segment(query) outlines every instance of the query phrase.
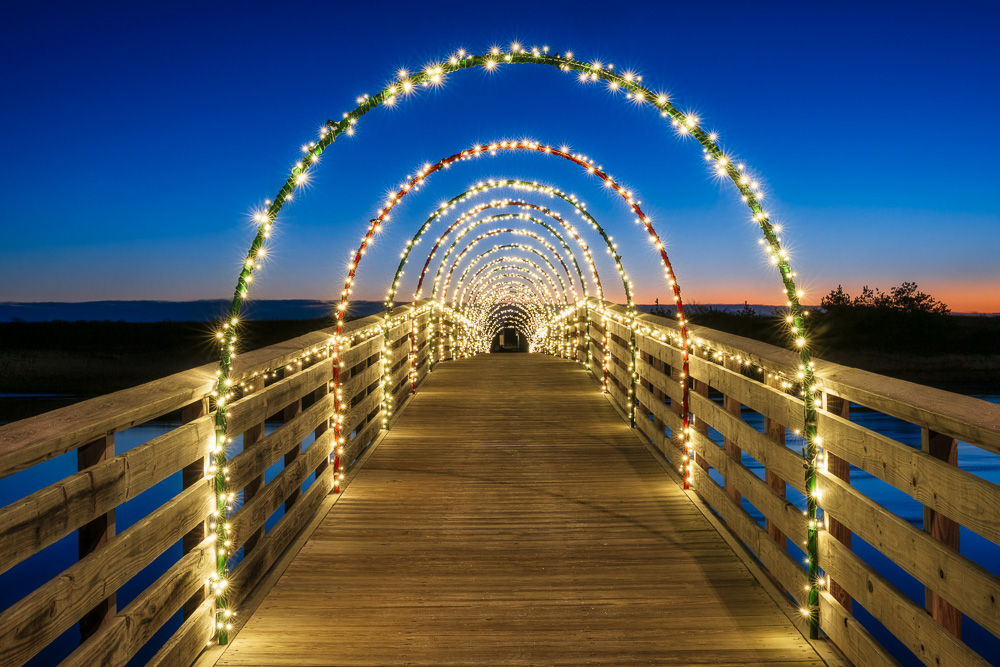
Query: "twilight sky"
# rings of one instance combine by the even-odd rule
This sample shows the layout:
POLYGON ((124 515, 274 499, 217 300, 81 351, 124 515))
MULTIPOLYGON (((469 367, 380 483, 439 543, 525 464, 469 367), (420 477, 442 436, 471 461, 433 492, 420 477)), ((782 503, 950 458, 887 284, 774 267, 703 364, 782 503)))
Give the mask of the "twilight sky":
MULTIPOLYGON (((249 213, 279 190, 303 143, 315 139, 322 123, 352 108, 357 95, 378 92, 401 67, 417 70, 462 48, 477 53, 516 41, 630 69, 719 134, 721 145, 759 176, 810 303, 841 283, 852 294, 865 284, 884 288, 911 280, 958 311, 1000 312, 1000 246, 998 81, 1000 4, 995 2, 687 3, 368 3, 44 2, 8 5, 0 30, 3 94, 0 98, 0 229, 0 301, 228 298, 253 233, 249 213)), ((664 238, 688 303, 780 303, 781 283, 756 243, 759 233, 732 185, 715 179, 695 141, 681 138, 649 107, 555 69, 521 65, 454 73, 442 85, 366 115, 354 136, 342 138, 326 151, 308 186, 280 215, 264 270, 256 277, 251 295, 260 298, 337 298, 349 256, 387 193, 420 166, 484 141, 527 137, 587 154, 632 189, 664 238)), ((616 239, 641 303, 668 297, 656 256, 621 201, 578 167, 549 156, 519 154, 458 164, 403 200, 362 266, 355 298, 381 298, 405 243, 437 204, 487 177, 538 180, 579 196, 616 239)), ((416 251, 401 294, 412 287, 432 240, 416 251)), ((609 261, 599 264, 609 298, 621 299, 609 261)), ((585 235, 599 261, 606 257, 595 232, 585 235)), ((535 197, 575 220, 572 208, 535 197)))

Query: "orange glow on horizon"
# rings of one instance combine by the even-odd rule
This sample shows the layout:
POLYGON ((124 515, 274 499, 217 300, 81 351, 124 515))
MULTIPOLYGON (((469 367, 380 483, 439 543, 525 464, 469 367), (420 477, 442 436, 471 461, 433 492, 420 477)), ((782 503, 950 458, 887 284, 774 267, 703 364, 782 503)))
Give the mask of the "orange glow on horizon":
MULTIPOLYGON (((918 281, 918 289, 945 303, 953 313, 973 313, 1000 314, 1000 285, 985 281, 959 281, 944 283, 925 284, 918 281)), ((690 294, 693 289, 685 294, 685 304, 741 304, 745 301, 751 305, 781 305, 771 289, 747 286, 738 292, 724 286, 697 289, 697 297, 690 294)), ((659 296, 662 305, 669 305, 658 291, 637 285, 636 304, 652 304, 659 296)), ((880 284, 876 281, 867 280, 856 283, 843 283, 844 290, 853 296, 860 293, 864 284, 887 291, 896 283, 880 284)), ((832 285, 821 289, 811 289, 804 300, 805 305, 818 306, 821 298, 837 287, 832 285)))

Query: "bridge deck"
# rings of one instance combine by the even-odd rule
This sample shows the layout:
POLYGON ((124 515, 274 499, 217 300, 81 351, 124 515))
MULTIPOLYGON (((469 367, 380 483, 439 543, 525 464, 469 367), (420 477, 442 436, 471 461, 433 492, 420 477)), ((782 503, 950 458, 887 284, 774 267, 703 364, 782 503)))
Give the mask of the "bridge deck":
POLYGON ((824 664, 705 518, 636 439, 580 365, 542 355, 496 354, 440 365, 220 659, 218 665, 443 664, 824 664))

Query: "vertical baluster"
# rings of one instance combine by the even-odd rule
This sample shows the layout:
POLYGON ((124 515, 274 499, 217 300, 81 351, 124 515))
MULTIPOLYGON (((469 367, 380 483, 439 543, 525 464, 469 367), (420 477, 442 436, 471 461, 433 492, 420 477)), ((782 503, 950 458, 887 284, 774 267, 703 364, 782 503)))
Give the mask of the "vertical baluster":
MULTIPOLYGON (((284 408, 282 413, 283 423, 287 423, 302 412, 302 400, 298 399, 284 408)), ((300 441, 289 451, 284 456, 284 467, 291 465, 300 455, 302 451, 302 442, 300 441)), ((301 485, 291 492, 285 501, 284 506, 284 511, 288 513, 301 494, 301 485)))
MULTIPOLYGON (((653 368, 654 374, 658 376, 664 375, 666 371, 666 364, 658 357, 650 355, 649 360, 653 368)), ((662 406, 666 402, 664 401, 665 393, 656 385, 652 385, 651 390, 658 404, 662 406)), ((653 422, 654 427, 658 433, 664 434, 665 423, 659 417, 657 413, 654 413, 653 422)), ((664 377, 657 377, 656 379, 662 381, 664 377)))
MULTIPOLYGON (((672 428, 671 436, 671 440, 675 446, 680 452, 682 458, 685 452, 684 450, 683 435, 677 430, 672 428)), ((684 418, 682 400, 671 398, 670 403, 670 408, 679 418, 682 422, 684 418)), ((681 381, 681 369, 670 365, 670 378, 680 385, 681 381)))
MULTIPOLYGON (((207 456, 202 458, 182 468, 182 487, 186 489, 204 479, 207 473, 207 456)), ((206 520, 183 536, 182 541, 182 553, 187 554, 201 543, 208 536, 208 521, 206 520)), ((208 399, 206 398, 184 407, 181 412, 181 422, 186 424, 208 414, 208 399)), ((207 587, 192 596, 183 606, 183 614, 186 619, 196 611, 199 605, 204 601, 207 587)))
MULTIPOLYGON (((786 426, 765 416, 765 434, 773 440, 776 447, 785 447, 786 441, 786 426)), ((786 482, 770 469, 765 468, 765 481, 780 498, 786 498, 786 482)), ((787 539, 784 533, 765 516, 767 533, 783 550, 787 550, 787 539)), ((776 388, 780 387, 780 380, 775 376, 767 381, 768 385, 776 388)))
MULTIPOLYGON (((78 553, 81 560, 107 543, 115 534, 115 508, 78 528, 78 553)), ((115 455, 114 434, 99 438, 77 449, 77 461, 78 471, 82 471, 92 466, 112 459, 115 455)), ((104 624, 116 615, 116 593, 111 593, 108 597, 97 604, 80 619, 81 643, 91 636, 104 624)))
MULTIPOLYGON (((827 469, 830 474, 850 484, 851 474, 851 467, 849 462, 827 451, 827 469)), ((852 534, 848 528, 835 519, 827 515, 826 517, 827 529, 831 537, 839 541, 850 549, 852 534)), ((850 415, 850 406, 849 402, 839 397, 825 394, 826 410, 832 414, 848 419, 850 415)), ((853 609, 853 600, 846 590, 834 581, 830 579, 829 586, 829 593, 850 613, 853 609)))
MULTIPOLYGON (((923 509, 924 523, 924 530, 934 538, 957 552, 960 552, 960 524, 925 505, 923 509)), ((961 639, 961 612, 931 589, 925 587, 925 607, 936 621, 957 637, 961 639)), ((922 450, 932 456, 951 465, 958 465, 958 448, 956 439, 925 427, 921 429, 922 439, 922 450)))
MULTIPOLYGON (((330 382, 323 382, 325 383, 313 392, 313 398, 314 402, 319 402, 330 393, 330 382)), ((317 441, 330 427, 330 417, 328 414, 320 423, 314 431, 314 436, 317 441)), ((330 457, 329 455, 322 458, 315 470, 315 478, 319 478, 329 464, 330 457)), ((340 446, 335 440, 331 448, 331 454, 340 446)), ((332 406, 329 413, 332 414, 332 406)))
MULTIPOLYGON (((693 424, 695 431, 704 436, 707 443, 709 426, 705 418, 694 415, 693 424)), ((694 378, 692 386, 693 391, 707 398, 709 393, 709 385, 706 383, 694 378)), ((695 462, 707 472, 709 469, 708 461, 700 454, 695 452, 695 462)))
MULTIPOLYGON (((258 442, 264 437, 265 425, 263 421, 247 428, 242 437, 242 447, 245 452, 258 442)), ((264 483, 264 473, 249 481, 243 491, 243 500, 244 504, 248 502, 259 492, 263 489, 264 483)), ((263 525, 249 533, 244 543, 244 554, 249 554, 264 535, 264 529, 263 525)), ((265 383, 264 376, 257 376, 250 381, 250 394, 263 390, 265 383)))
MULTIPOLYGON (((724 438, 724 448, 726 455, 737 462, 742 463, 742 450, 734 441, 729 438, 724 438)), ((725 394, 723 400, 723 406, 725 410, 736 417, 737 419, 741 419, 742 407, 738 400, 725 394)), ((742 506, 742 496, 728 477, 725 481, 725 492, 735 501, 737 505, 742 506)), ((724 365, 727 369, 736 373, 741 373, 741 362, 733 358, 727 356, 724 365)))

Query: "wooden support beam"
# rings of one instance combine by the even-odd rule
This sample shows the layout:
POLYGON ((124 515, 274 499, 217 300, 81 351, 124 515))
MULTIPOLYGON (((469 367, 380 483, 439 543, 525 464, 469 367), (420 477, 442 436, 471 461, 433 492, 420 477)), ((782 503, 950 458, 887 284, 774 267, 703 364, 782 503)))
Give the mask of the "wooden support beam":
MULTIPOLYGON (((315 440, 319 440, 322 435, 330 428, 331 419, 328 416, 314 431, 315 440)), ((319 401, 325 396, 329 394, 330 388, 329 382, 324 384, 313 392, 314 401, 319 401)), ((330 459, 328 454, 315 469, 315 478, 318 479, 322 473, 330 463, 330 459)), ((333 449, 336 449, 338 443, 334 442, 333 449)))
MULTIPOLYGON (((95 518, 78 529, 78 552, 80 560, 102 547, 115 535, 115 508, 95 518)), ((82 644, 102 626, 114 617, 117 607, 115 591, 82 616, 79 623, 82 644)), ((114 434, 95 440, 77 449, 77 469, 81 471, 114 458, 115 454, 114 434)))
MULTIPOLYGON (((786 443, 786 426, 769 417, 765 416, 765 434, 779 446, 784 447, 786 443)), ((765 481, 776 494, 783 498, 787 498, 786 482, 769 468, 765 467, 765 481)), ((783 550, 787 550, 787 539, 784 533, 768 519, 765 518, 767 531, 769 535, 783 550)), ((776 378, 768 380, 767 384, 772 387, 779 387, 779 382, 776 378)))
MULTIPOLYGON (((724 437, 724 448, 726 455, 738 462, 742 463, 742 449, 736 444, 734 440, 728 437, 724 437)), ((742 409, 740 402, 736 399, 724 394, 723 401, 723 406, 725 410, 736 417, 737 419, 741 419, 742 409)), ((730 479, 725 478, 725 492, 740 506, 742 506, 742 496, 730 479)), ((730 370, 738 373, 741 369, 741 361, 727 356, 724 366, 730 370)))
MULTIPOLYGON (((939 512, 924 505, 924 529, 932 538, 960 553, 960 524, 939 512)), ((959 639, 962 635, 961 624, 962 616, 960 611, 929 587, 925 587, 925 607, 936 621, 959 639)), ((952 437, 936 432, 925 427, 921 429, 922 439, 922 451, 950 465, 958 466, 957 440, 952 437)))
MULTIPOLYGON (((298 399, 284 408, 282 415, 284 424, 289 422, 302 412, 302 400, 298 399)), ((300 442, 285 454, 284 459, 284 465, 287 469, 299 456, 302 450, 302 443, 300 442)), ((301 487, 292 491, 292 492, 285 501, 284 508, 285 513, 289 511, 301 494, 301 487)))
MULTIPOLYGON (((702 435, 706 436, 706 442, 708 439, 709 425, 705 418, 694 415, 694 430, 702 435)), ((692 390, 697 393, 707 398, 709 393, 709 386, 707 383, 694 379, 692 385, 692 390)), ((707 472, 710 468, 707 460, 701 453, 695 452, 695 461, 701 468, 707 472)))
MULTIPOLYGON (((828 472, 850 485, 851 467, 849 462, 826 451, 828 472)), ((850 550, 852 533, 847 527, 833 517, 827 517, 827 529, 831 537, 843 544, 850 550)), ((827 411, 845 419, 849 419, 850 409, 850 403, 842 398, 830 395, 825 395, 827 411)), ((829 585, 829 592, 843 607, 850 614, 853 610, 853 599, 844 588, 831 578, 829 585)))
MULTIPOLYGON (((202 457, 182 469, 182 488, 186 489, 196 484, 207 475, 207 457, 202 457)), ((196 549, 209 533, 208 520, 194 528, 182 537, 182 554, 187 554, 196 549)), ((181 412, 181 422, 186 424, 208 414, 209 408, 209 400, 205 398, 184 407, 181 412)), ((194 594, 183 606, 183 614, 185 619, 189 618, 204 600, 207 592, 207 587, 202 587, 202 590, 194 594)))
MULTIPOLYGON (((263 417, 260 422, 249 427, 243 434, 243 441, 242 450, 246 452, 264 438, 265 426, 263 417)), ((249 481, 243 490, 243 504, 247 503, 264 488, 264 473, 262 469, 260 474, 249 481)), ((248 535, 244 545, 244 555, 249 554, 264 536, 264 527, 262 526, 248 535)), ((264 389, 265 384, 263 376, 258 376, 249 383, 252 389, 252 394, 264 389)))

